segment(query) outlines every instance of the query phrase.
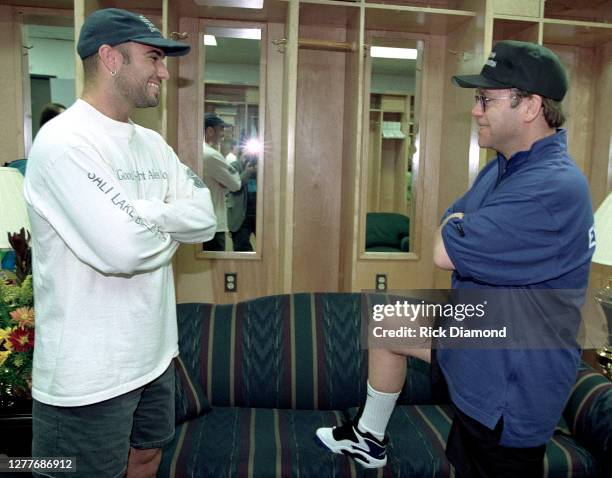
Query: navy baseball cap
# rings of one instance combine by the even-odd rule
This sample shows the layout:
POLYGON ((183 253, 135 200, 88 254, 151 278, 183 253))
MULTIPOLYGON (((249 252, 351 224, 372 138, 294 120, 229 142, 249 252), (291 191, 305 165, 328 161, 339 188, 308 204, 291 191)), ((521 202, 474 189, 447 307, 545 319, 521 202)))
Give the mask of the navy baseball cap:
POLYGON ((143 15, 136 14, 123 9, 109 8, 95 11, 87 17, 81 29, 77 46, 77 51, 82 60, 98 52, 99 47, 105 44, 113 46, 130 41, 159 48, 168 56, 181 56, 186 54, 191 50, 189 45, 164 38, 157 27, 143 15))
POLYGON ((452 81, 455 85, 465 88, 482 88, 499 89, 516 88, 561 102, 565 95, 568 87, 568 81, 566 72, 558 57, 550 49, 534 43, 508 40, 497 42, 479 75, 469 75, 453 76, 452 81))
POLYGON ((206 113, 205 116, 205 124, 204 122, 205 129, 209 127, 214 127, 216 126, 229 127, 233 125, 227 123, 221 118, 217 115, 213 113, 206 113))

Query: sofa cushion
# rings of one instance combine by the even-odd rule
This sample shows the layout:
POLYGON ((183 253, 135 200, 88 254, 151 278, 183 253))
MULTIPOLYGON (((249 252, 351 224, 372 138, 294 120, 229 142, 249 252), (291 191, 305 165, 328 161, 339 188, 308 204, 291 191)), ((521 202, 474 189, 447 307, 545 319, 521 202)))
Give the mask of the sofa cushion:
POLYGON ((600 465, 600 476, 612 476, 612 382, 601 374, 596 372, 591 368, 583 364, 580 370, 564 412, 564 416, 571 432, 579 442, 591 450, 600 465))
POLYGON ((321 426, 335 425, 341 423, 342 413, 332 411, 262 409, 230 407, 215 407, 206 415, 184 423, 177 428, 173 442, 165 447, 157 477, 259 477, 282 476, 320 477, 329 476, 349 476, 355 465, 337 456, 324 452, 314 441, 314 431, 321 426))
POLYGON ((187 420, 204 414, 210 411, 211 407, 207 398, 192 370, 189 370, 180 356, 174 359, 175 365, 175 424, 180 424, 187 420))
POLYGON ((203 414, 210 410, 210 405, 203 388, 199 377, 200 369, 200 348, 198 340, 201 321, 203 317, 209 316, 212 310, 212 305, 202 304, 197 307, 178 305, 177 310, 177 316, 179 331, 179 356, 174 360, 175 366, 175 421, 177 425, 187 420, 203 414))
MULTIPOLYGON (((342 410, 362 404, 366 396, 367 350, 361 347, 361 313, 362 295, 357 293, 314 293, 271 296, 229 305, 193 304, 178 305, 179 345, 179 362, 185 365, 181 369, 182 404, 177 402, 182 420, 198 415, 194 397, 199 398, 201 410, 207 396, 213 406, 240 406, 244 407, 342 410)), ((426 403, 431 401, 428 363, 409 358, 410 372, 400 403, 426 403)))
MULTIPOLYGON (((158 477, 246 477, 299 476, 303 478, 358 476, 377 476, 375 471, 367 471, 344 456, 327 452, 313 441, 317 427, 339 425, 344 417, 342 413, 333 411, 260 409, 215 407, 209 414, 189 421, 178 427, 173 441, 164 450, 158 477)), ((382 476, 421 476, 444 477, 454 476, 454 470, 445 457, 446 442, 452 419, 452 412, 449 406, 397 406, 388 428, 389 439, 388 464, 383 470, 382 476)), ((548 445, 544 464, 546 477, 596 477, 594 459, 571 437, 557 433, 548 445)))

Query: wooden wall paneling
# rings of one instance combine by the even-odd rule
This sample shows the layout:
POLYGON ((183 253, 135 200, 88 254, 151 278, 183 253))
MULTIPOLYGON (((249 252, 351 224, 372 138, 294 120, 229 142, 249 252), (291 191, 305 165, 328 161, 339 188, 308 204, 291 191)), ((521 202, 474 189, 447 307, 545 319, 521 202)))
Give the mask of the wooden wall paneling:
POLYGON ((394 188, 394 200, 395 198, 394 210, 406 215, 410 217, 409 205, 407 201, 407 189, 406 172, 408 168, 410 158, 408 156, 411 146, 410 128, 411 112, 410 95, 405 97, 404 106, 404 111, 401 116, 401 129, 406 135, 406 139, 399 142, 399 151, 394 188))
POLYGON ((583 47, 547 44, 545 35, 545 45, 555 52, 559 57, 564 65, 568 74, 570 87, 563 101, 563 106, 568 120, 564 126, 568 133, 568 147, 570 154, 576 163, 586 175, 590 169, 591 153, 593 130, 594 89, 596 80, 594 76, 594 55, 591 49, 583 47))
POLYGON ((180 18, 179 25, 180 31, 187 34, 187 38, 182 41, 190 45, 191 49, 189 54, 178 58, 178 109, 179 113, 178 120, 178 153, 180 160, 200 176, 203 174, 201 162, 203 135, 203 114, 204 108, 202 99, 203 97, 203 72, 200 67, 203 63, 203 52, 199 44, 199 20, 195 18, 180 18))
MULTIPOLYGON (((367 211, 380 211, 381 185, 381 177, 380 173, 381 169, 382 147, 381 131, 382 127, 382 111, 374 111, 369 113, 367 111, 365 117, 370 116, 370 122, 368 126, 368 134, 365 138, 364 149, 364 155, 367 160, 368 188, 364 193, 367 193, 368 201, 367 211)), ((365 98, 364 103, 368 103, 369 98, 365 98)))
POLYGON ((536 18, 541 17, 542 13, 542 0, 493 0, 492 2, 495 15, 507 15, 536 18))
MULTIPOLYGON (((203 127, 202 123, 203 115, 203 73, 200 66, 203 62, 203 53, 199 43, 199 22, 197 18, 184 17, 179 20, 180 31, 189 34, 184 41, 192 46, 190 54, 178 58, 179 67, 178 94, 178 155, 181 161, 193 170, 198 176, 202 176, 202 163, 201 159, 203 136, 203 127)), ((194 252, 202 246, 185 244, 180 246, 175 256, 176 272, 175 270, 177 302, 181 303, 192 302, 214 302, 215 297, 212 261, 196 261, 194 252)))
MULTIPOLYGON (((179 72, 179 60, 175 57, 166 57, 165 61, 170 77, 165 83, 162 90, 161 105, 161 133, 169 144, 176 152, 178 149, 178 94, 179 72)), ((170 0, 163 0, 162 12, 163 36, 172 40, 172 32, 179 32, 179 24, 178 9, 172 7, 170 0)))
POLYGON ((258 211, 262 211, 263 239, 258 244, 262 251, 261 274, 259 280, 266 285, 266 294, 280 293, 285 292, 281 271, 281 229, 285 223, 280 217, 281 203, 282 136, 283 122, 283 99, 285 86, 283 73, 284 69, 285 56, 271 41, 278 38, 283 38, 285 31, 285 25, 278 23, 268 23, 268 33, 266 71, 267 78, 266 82, 267 92, 266 96, 265 131, 266 135, 265 140, 264 179, 265 189, 258 199, 258 211))
POLYGON ((596 106, 593 111, 594 117, 592 126, 593 130, 592 158, 589 176, 594 208, 597 208, 612 189, 612 121, 610 121, 610 112, 612 112, 612 41, 608 41, 595 49, 595 56, 596 66, 594 70, 594 75, 596 82, 593 95, 595 99, 596 106))
POLYGON ((293 289, 294 211, 295 167, 296 139, 297 87, 299 22, 299 0, 289 0, 285 30, 285 36, 286 42, 284 51, 283 88, 282 96, 283 100, 281 140, 280 206, 280 253, 279 274, 282 292, 290 293, 293 289))
MULTIPOLYGON (((157 107, 141 108, 135 108, 131 113, 130 118, 134 123, 153 130, 164 135, 163 121, 165 104, 163 100, 164 91, 168 90, 168 88, 172 88, 172 82, 176 80, 170 80, 163 82, 162 91, 160 95, 160 102, 157 107)), ((165 27, 162 8, 163 0, 158 0, 154 2, 144 2, 141 0, 130 2, 123 0, 119 2, 114 2, 109 5, 127 9, 131 11, 143 14, 159 28, 163 32, 165 27), (154 10, 146 7, 155 7, 154 10)), ((172 59, 173 63, 178 60, 172 59)), ((103 7, 110 6, 105 4, 103 7)))
POLYGON ((286 19, 285 36, 283 79, 283 104, 282 111, 283 117, 281 135, 281 157, 279 214, 280 224, 280 250, 279 275, 281 279, 281 291, 288 293, 292 291, 293 275, 293 235, 294 201, 295 159, 297 92, 297 72, 299 25, 299 0, 289 0, 286 19))
MULTIPOLYGON (((344 109, 345 61, 347 53, 318 50, 300 50, 298 60, 295 178, 293 249, 293 291, 337 291, 339 282, 339 262, 341 206, 344 109)), ((300 37, 344 42, 346 38, 346 27, 300 25, 300 37)))
MULTIPOLYGON (((85 19, 89 14, 98 9, 101 8, 101 2, 97 0, 74 0, 74 19, 75 45, 77 45, 80 32, 85 19)), ((75 89, 76 97, 81 98, 84 84, 83 68, 82 62, 75 49, 76 62, 75 60, 75 89)))
MULTIPOLYGON (((33 141, 32 107, 31 84, 29 72, 29 50, 24 48, 20 48, 18 66, 20 65, 20 78, 16 78, 18 90, 20 79, 21 92, 17 94, 17 98, 21 96, 22 112, 22 130, 23 140, 17 143, 20 149, 23 144, 23 154, 19 157, 28 158, 33 141)), ((25 32, 25 16, 17 10, 14 14, 14 19, 16 24, 15 39, 21 41, 21 45, 25 44, 26 37, 25 32)), ((16 119, 21 118, 16 115, 16 119)))
POLYGON ((4 74, 0 76, 0 89, 2 93, 0 101, 0 106, 3 113, 0 117, 0 129, 3 133, 0 137, 0 166, 17 159, 24 158, 25 152, 24 136, 23 83, 24 74, 29 79, 28 71, 23 72, 22 59, 23 50, 22 46, 20 14, 14 12, 11 6, 0 5, 0 62, 3 66, 4 74))
POLYGON ((566 0, 544 0, 544 16, 548 18, 554 18, 578 21, 603 22, 608 23, 612 23, 612 12, 609 1, 603 0, 582 0, 578 1, 566 0))
POLYGON ((494 21, 493 34, 493 44, 502 40, 512 40, 525 41, 537 43, 540 42, 540 31, 542 27, 542 23, 540 22, 522 21, 518 20, 496 19, 494 21))
POLYGON ((345 69, 345 83, 344 100, 345 118, 343 136, 343 143, 341 204, 339 258, 339 278, 338 290, 343 291, 351 291, 354 278, 354 263, 358 255, 359 195, 358 182, 360 175, 363 132, 369 127, 364 124, 364 105, 369 110, 369 98, 364 98, 363 90, 364 80, 364 34, 365 10, 363 6, 349 13, 346 34, 346 41, 356 43, 357 51, 346 54, 345 69))
MULTIPOLYGON (((456 199, 466 192, 477 174, 481 161, 481 153, 477 139, 477 129, 470 113, 473 106, 474 90, 455 87, 449 78, 457 74, 472 74, 480 71, 489 51, 484 48, 485 39, 483 22, 473 19, 466 22, 446 37, 446 52, 444 76, 444 102, 442 108, 444 112, 442 128, 444 134, 441 138, 441 163, 439 187, 439 200, 436 218, 436 228, 439 223, 441 215, 456 199)), ((435 287, 449 287, 450 273, 435 268, 435 287)))

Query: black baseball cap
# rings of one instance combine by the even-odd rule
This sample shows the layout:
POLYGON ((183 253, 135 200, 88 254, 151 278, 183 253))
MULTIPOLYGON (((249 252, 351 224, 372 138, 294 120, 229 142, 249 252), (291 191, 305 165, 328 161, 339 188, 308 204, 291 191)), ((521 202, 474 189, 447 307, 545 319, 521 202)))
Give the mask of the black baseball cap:
POLYGON ((232 126, 232 125, 225 122, 217 115, 213 113, 206 113, 205 116, 205 124, 204 122, 205 129, 209 127, 213 127, 217 126, 228 127, 232 126))
POLYGON ((516 88, 558 101, 563 99, 569 86, 566 72, 558 57, 550 49, 534 43, 508 40, 497 42, 479 75, 460 75, 452 77, 452 82, 456 85, 463 88, 484 88, 497 89, 516 88))
POLYGON ((122 9, 108 8, 95 11, 87 17, 81 29, 77 46, 77 51, 82 60, 98 52, 99 47, 105 44, 113 46, 130 41, 159 48, 168 56, 181 56, 187 54, 190 50, 190 46, 184 43, 166 39, 162 35, 159 29, 143 15, 136 14, 122 9))

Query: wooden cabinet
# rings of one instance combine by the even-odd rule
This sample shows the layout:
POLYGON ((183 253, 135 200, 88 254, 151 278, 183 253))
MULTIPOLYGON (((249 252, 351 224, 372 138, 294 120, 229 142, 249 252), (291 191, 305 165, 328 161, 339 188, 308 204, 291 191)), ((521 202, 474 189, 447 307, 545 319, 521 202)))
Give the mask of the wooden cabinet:
MULTIPOLYGON (((266 84, 258 114, 265 118, 265 146, 263 204, 262 253, 255 259, 196 259, 193 246, 181 246, 175 262, 178 301, 231 302, 268 294, 303 291, 354 291, 374 288, 376 274, 386 274, 390 289, 442 287, 449 284, 447 273, 435 269, 432 263, 432 239, 443 210, 470 186, 488 157, 478 146, 471 114, 474 92, 451 85, 450 76, 478 72, 495 42, 508 38, 540 43, 558 53, 570 76, 570 89, 564 104, 567 112, 570 152, 590 182, 595 208, 612 187, 612 120, 612 13, 607 2, 554 0, 266 0, 261 9, 219 6, 219 1, 193 0, 121 1, 87 0, 31 1, 31 8, 73 8, 77 30, 87 12, 100 7, 119 6, 158 16, 166 35, 176 32, 186 33, 193 52, 185 57, 168 59, 172 79, 167 83, 159 113, 154 122, 188 165, 197 170, 201 146, 204 105, 200 105, 201 49, 199 38, 202 22, 212 21, 262 25, 268 34, 262 45, 266 84), (391 202, 401 188, 399 176, 409 143, 418 150, 412 165, 411 253, 407 254, 366 254, 363 248, 366 210, 374 203, 366 188, 367 181, 378 181, 391 202), (371 99, 365 87, 365 58, 371 37, 408 38, 422 43, 421 81, 413 102, 396 98, 380 99, 380 105, 370 108, 371 99), (382 138, 375 126, 387 120, 409 126, 408 108, 418 112, 419 125, 408 142, 382 138), (366 140, 395 157, 389 169, 394 186, 369 172, 366 140), (225 272, 238 272, 238 293, 226 293, 222 285, 225 272)), ((3 57, 17 66, 19 44, 14 22, 10 22, 2 36, 12 51, 4 50, 3 57)), ((21 87, 9 78, 4 110, 21 114, 15 102, 21 87)), ((19 155, 13 141, 22 128, 17 120, 5 128, 4 150, 19 155)), ((16 11, 7 0, 0 8, 4 23, 16 11)), ((5 115, 4 125, 13 115, 5 115)))

